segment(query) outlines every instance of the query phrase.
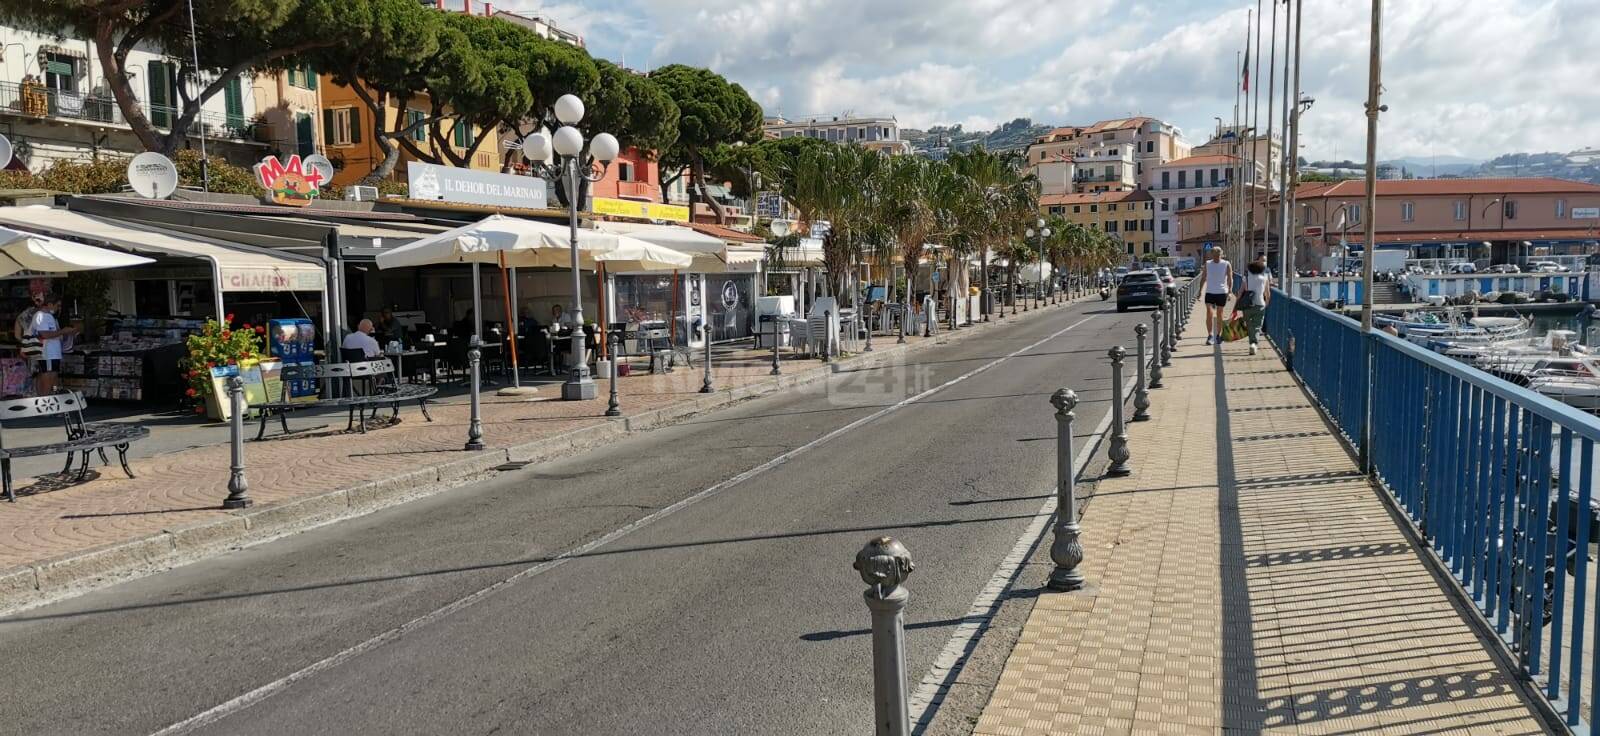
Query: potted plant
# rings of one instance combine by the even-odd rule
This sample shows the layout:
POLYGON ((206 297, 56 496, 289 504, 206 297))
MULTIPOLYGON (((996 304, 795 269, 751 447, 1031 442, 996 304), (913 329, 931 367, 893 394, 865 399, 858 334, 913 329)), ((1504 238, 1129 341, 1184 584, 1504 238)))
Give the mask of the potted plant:
POLYGON ((221 401, 212 382, 211 368, 230 365, 244 367, 259 363, 262 358, 262 344, 266 327, 243 324, 236 329, 229 327, 233 320, 233 314, 227 314, 226 324, 208 319, 201 332, 188 337, 186 344, 188 355, 179 363, 188 384, 185 398, 195 414, 204 413, 214 419, 222 419, 221 401))

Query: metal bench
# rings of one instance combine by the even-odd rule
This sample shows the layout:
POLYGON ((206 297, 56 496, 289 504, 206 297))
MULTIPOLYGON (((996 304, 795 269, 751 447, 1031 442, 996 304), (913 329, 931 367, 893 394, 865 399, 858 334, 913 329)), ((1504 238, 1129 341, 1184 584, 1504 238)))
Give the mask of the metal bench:
POLYGON ((86 405, 81 394, 73 391, 51 395, 0 402, 0 427, 6 421, 38 417, 61 416, 65 432, 65 441, 46 444, 6 447, 0 433, 0 477, 7 500, 14 503, 15 495, 11 475, 11 460, 18 458, 64 454, 67 458, 62 472, 63 477, 70 472, 74 463, 74 453, 81 453, 82 465, 76 481, 81 482, 87 477, 92 453, 98 453, 103 463, 109 465, 104 448, 111 447, 117 451, 120 465, 129 478, 135 477, 127 463, 126 452, 131 443, 149 437, 149 428, 142 425, 106 422, 90 423, 83 421, 82 410, 86 405))
POLYGON ((383 379, 395 373, 393 363, 385 358, 364 362, 311 365, 285 365, 282 370, 282 392, 279 400, 248 405, 259 412, 260 422, 257 440, 264 439, 269 419, 274 415, 278 417, 283 433, 288 434, 287 413, 306 408, 346 408, 348 412, 347 432, 357 428, 357 412, 360 412, 359 432, 366 433, 368 417, 366 411, 371 408, 375 419, 379 410, 387 405, 393 412, 392 417, 398 418, 400 404, 415 401, 426 420, 432 422, 426 402, 438 393, 435 385, 384 383, 383 379), (290 401, 288 393, 290 381, 311 379, 326 381, 344 381, 348 395, 306 401, 290 401), (369 391, 363 395, 355 392, 356 382, 367 378, 369 391))

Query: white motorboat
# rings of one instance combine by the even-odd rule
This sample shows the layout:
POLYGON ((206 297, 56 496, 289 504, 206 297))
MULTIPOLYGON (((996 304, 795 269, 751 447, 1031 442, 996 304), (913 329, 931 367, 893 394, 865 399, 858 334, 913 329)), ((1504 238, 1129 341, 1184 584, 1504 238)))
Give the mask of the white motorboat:
POLYGON ((1528 387, 1541 394, 1586 412, 1600 412, 1600 376, 1596 376, 1595 367, 1589 359, 1583 359, 1572 369, 1551 367, 1534 371, 1529 377, 1528 387))

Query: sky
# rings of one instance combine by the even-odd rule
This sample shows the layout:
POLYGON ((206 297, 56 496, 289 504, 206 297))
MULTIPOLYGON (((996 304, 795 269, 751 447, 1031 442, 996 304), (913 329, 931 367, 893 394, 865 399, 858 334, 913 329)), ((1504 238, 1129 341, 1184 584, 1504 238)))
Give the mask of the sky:
MULTIPOLYGON (((1049 124, 1083 124, 1141 113, 1176 124, 1192 144, 1204 143, 1219 116, 1231 121, 1251 2, 1207 0, 785 0, 509 0, 496 6, 546 17, 583 36, 593 54, 642 70, 675 62, 708 67, 743 85, 770 115, 894 115, 905 128, 957 123, 982 130, 1021 116, 1049 124)), ((1516 151, 1571 151, 1600 143, 1600 0, 1389 0, 1382 28, 1384 91, 1378 155, 1383 159, 1463 156, 1478 159, 1516 151)), ((1303 121, 1301 154, 1310 159, 1363 159, 1371 4, 1362 0, 1304 0, 1302 92, 1316 101, 1303 121)), ((1253 88, 1260 88, 1260 128, 1266 126, 1270 15, 1257 54, 1251 41, 1253 88)), ((1269 15, 1274 0, 1260 0, 1269 15)), ((1281 66, 1275 84, 1281 100, 1281 66)))

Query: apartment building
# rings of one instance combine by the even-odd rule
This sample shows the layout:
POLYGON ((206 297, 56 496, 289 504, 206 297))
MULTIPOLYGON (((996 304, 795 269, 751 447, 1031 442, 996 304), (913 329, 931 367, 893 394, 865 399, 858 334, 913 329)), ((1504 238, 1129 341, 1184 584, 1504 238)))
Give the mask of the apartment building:
MULTIPOLYGON (((103 154, 125 156, 145 149, 128 125, 112 93, 92 40, 58 37, 21 28, 0 26, 0 130, 14 143, 16 164, 38 172, 55 161, 91 159, 103 154)), ((200 135, 206 138, 208 152, 241 165, 250 165, 269 153, 314 150, 318 143, 314 118, 319 105, 315 83, 307 86, 301 69, 275 74, 241 76, 204 104, 183 146, 198 148, 200 135)), ((142 44, 129 52, 125 73, 145 115, 158 129, 169 130, 181 112, 178 91, 179 61, 142 44)))
MULTIPOLYGON (((1516 262, 1543 255, 1579 255, 1600 252, 1600 185, 1553 178, 1515 178, 1507 179, 1451 179, 1379 180, 1376 212, 1367 212, 1364 180, 1303 184, 1296 191, 1297 210, 1291 232, 1295 238, 1298 269, 1315 269, 1321 258, 1341 247, 1363 248, 1367 218, 1375 218, 1377 248, 1406 248, 1417 258, 1463 257, 1495 263, 1516 262)), ((1179 248, 1184 255, 1197 255, 1206 242, 1222 243, 1225 206, 1230 195, 1224 194, 1217 201, 1178 212, 1179 248)), ((1269 228, 1274 259, 1279 201, 1263 197, 1255 201, 1253 220, 1263 225, 1257 238, 1269 237, 1262 229, 1269 228)))
POLYGON ((1125 252, 1131 261, 1161 255, 1155 248, 1153 236, 1154 198, 1145 188, 1108 191, 1045 195, 1040 198, 1040 214, 1061 216, 1070 222, 1105 232, 1123 244, 1125 252))
POLYGON ((808 137, 840 143, 855 143, 870 149, 894 155, 909 154, 912 150, 910 142, 901 139, 899 126, 895 117, 855 116, 847 114, 842 116, 817 116, 792 120, 781 117, 767 117, 762 128, 769 136, 779 138, 808 137))
POLYGON ((1279 187, 1283 150, 1281 140, 1276 133, 1270 137, 1264 134, 1249 135, 1247 129, 1230 127, 1218 128, 1214 136, 1204 144, 1194 147, 1190 155, 1233 156, 1256 162, 1258 175, 1256 182, 1265 183, 1275 191, 1279 187))
POLYGON ((1155 167, 1161 163, 1189 155, 1189 147, 1176 127, 1154 118, 1134 117, 1096 122, 1087 126, 1068 126, 1055 129, 1035 141, 1026 152, 1029 169, 1040 179, 1043 195, 1119 191, 1151 187, 1155 167))

